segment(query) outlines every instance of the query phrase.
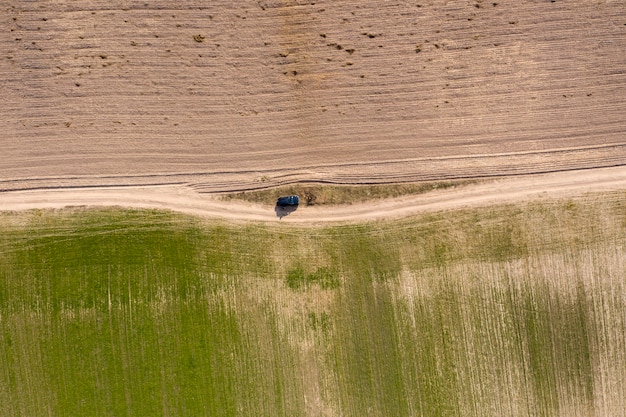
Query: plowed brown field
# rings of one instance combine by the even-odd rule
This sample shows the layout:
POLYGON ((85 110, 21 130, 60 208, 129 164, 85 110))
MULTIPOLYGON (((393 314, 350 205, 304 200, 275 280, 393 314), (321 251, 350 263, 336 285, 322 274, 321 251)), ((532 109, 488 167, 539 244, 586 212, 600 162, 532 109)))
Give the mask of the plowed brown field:
POLYGON ((299 180, 347 183, 409 181, 516 174, 626 165, 626 7, 623 1, 597 0, 555 1, 407 1, 312 1, 290 0, 227 1, 171 1, 71 0, 25 1, 7 0, 0 7, 0 120, 4 121, 0 136, 0 190, 97 185, 186 183, 199 191, 243 190, 299 180))

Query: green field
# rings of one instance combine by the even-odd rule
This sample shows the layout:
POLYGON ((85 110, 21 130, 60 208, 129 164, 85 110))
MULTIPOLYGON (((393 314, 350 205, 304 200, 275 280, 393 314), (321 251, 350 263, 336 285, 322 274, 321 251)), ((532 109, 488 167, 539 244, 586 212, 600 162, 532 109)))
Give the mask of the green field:
POLYGON ((225 223, 158 211, 105 209, 0 213, 0 416, 553 416, 621 416, 626 408, 626 193, 421 215, 401 220, 321 227, 300 227, 287 224, 225 223))

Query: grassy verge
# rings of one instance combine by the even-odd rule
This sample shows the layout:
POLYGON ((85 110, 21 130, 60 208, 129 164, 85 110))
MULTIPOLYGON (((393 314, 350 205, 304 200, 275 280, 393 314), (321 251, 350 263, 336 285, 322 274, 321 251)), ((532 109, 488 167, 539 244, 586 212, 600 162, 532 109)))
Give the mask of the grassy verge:
POLYGON ((603 197, 431 214, 403 220, 343 226, 300 228, 287 225, 232 225, 155 211, 104 210, 40 211, 0 214, 0 415, 23 416, 58 415, 363 416, 562 416, 617 415, 626 408, 626 281, 626 194, 614 194, 603 197))
POLYGON ((327 205, 350 204, 372 200, 420 194, 435 190, 463 186, 478 182, 474 180, 459 180, 457 181, 449 181, 397 184, 345 186, 335 185, 312 185, 298 184, 262 190, 241 192, 221 195, 223 200, 240 200, 263 204, 274 204, 279 196, 296 194, 300 196, 306 204, 327 205))

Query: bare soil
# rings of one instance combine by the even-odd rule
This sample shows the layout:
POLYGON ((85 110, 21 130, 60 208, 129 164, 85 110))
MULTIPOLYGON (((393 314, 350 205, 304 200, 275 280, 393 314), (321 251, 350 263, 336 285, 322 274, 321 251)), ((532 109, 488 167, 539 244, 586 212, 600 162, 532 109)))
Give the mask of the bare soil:
POLYGON ((626 9, 621 1, 407 1, 390 2, 274 0, 205 2, 196 0, 136 2, 101 0, 64 0, 29 2, 10 0, 0 5, 0 120, 4 121, 0 136, 0 190, 111 185, 184 184, 203 192, 245 190, 301 181, 355 184, 484 177, 625 165, 626 159, 626 9))

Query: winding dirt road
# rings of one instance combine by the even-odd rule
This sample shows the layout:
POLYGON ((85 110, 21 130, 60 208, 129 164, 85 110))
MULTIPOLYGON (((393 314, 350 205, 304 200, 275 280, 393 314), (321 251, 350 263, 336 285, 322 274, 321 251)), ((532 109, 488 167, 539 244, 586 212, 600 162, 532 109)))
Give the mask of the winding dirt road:
POLYGON ((438 211, 503 203, 526 201, 534 199, 576 196, 592 192, 606 192, 626 190, 626 166, 618 167, 511 177, 474 185, 436 191, 425 194, 353 205, 301 207, 290 213, 266 206, 233 201, 223 201, 213 195, 198 193, 189 187, 179 186, 125 187, 16 191, 0 193, 0 209, 13 211, 41 208, 58 209, 70 206, 112 206, 165 209, 205 217, 226 219, 232 221, 252 221, 275 222, 280 220, 293 223, 310 224, 333 222, 355 222, 399 217, 427 211, 438 211))

